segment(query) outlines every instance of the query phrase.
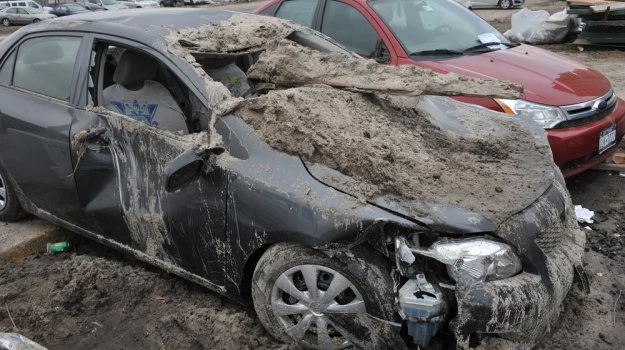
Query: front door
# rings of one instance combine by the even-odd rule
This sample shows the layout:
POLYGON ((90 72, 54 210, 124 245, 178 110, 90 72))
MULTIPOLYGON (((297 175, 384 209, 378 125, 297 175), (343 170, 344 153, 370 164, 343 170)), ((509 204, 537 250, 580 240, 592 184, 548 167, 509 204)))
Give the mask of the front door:
POLYGON ((31 22, 28 12, 22 8, 16 8, 16 19, 13 23, 26 24, 31 22))
POLYGON ((198 101, 192 98, 193 93, 176 74, 176 67, 167 66, 157 53, 136 43, 95 39, 88 72, 82 82, 89 103, 96 108, 86 108, 73 126, 71 132, 76 184, 85 219, 84 225, 104 238, 135 253, 138 257, 169 269, 181 269, 204 279, 205 284, 222 285, 224 273, 221 267, 218 247, 224 242, 227 176, 216 166, 178 189, 171 191, 166 190, 166 171, 177 157, 189 150, 200 150, 208 146, 208 133, 191 130, 181 133, 175 133, 157 128, 169 123, 161 118, 158 123, 147 124, 159 110, 174 109, 173 103, 180 104, 180 111, 198 111, 199 107, 189 108, 198 101), (124 51, 131 50, 140 55, 145 55, 158 63, 158 72, 150 80, 150 92, 159 84, 159 96, 147 95, 130 102, 114 101, 105 104, 106 89, 115 89, 115 81, 123 81, 115 72, 124 51), (109 105, 121 108, 114 112, 98 106, 109 105), (166 106, 163 99, 171 100, 166 106), (157 100, 145 102, 153 97, 157 100))

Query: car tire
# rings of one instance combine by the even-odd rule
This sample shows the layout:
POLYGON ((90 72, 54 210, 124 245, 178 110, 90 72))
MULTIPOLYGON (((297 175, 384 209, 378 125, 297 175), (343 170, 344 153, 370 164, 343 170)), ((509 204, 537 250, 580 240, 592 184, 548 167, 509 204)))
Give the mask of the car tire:
POLYGON ((40 19, 33 19, 33 23, 41 22, 40 21, 40 19))
POLYGON ((512 6, 512 1, 514 0, 500 0, 499 3, 499 7, 503 9, 510 9, 512 6))
POLYGON ((28 215, 22 208, 20 204, 13 184, 4 168, 0 165, 0 221, 8 222, 17 221, 28 215))
POLYGON ((386 320, 396 320, 394 284, 391 275, 389 262, 372 251, 360 252, 352 251, 353 255, 342 258, 332 258, 318 251, 295 244, 281 243, 271 247, 263 254, 255 268, 252 283, 252 295, 256 312, 261 323, 272 336, 286 343, 294 343, 297 347, 325 349, 343 348, 352 344, 371 344, 371 339, 386 345, 401 343, 392 347, 404 347, 397 332, 379 331, 379 324, 368 328, 366 322, 359 322, 363 319, 373 320, 370 315, 386 320), (350 333, 329 319, 350 315, 348 323, 359 326, 351 327, 358 330, 350 333), (337 290, 341 293, 329 300, 323 295, 337 290), (293 290, 291 294, 287 293, 286 289, 293 290), (319 333, 320 326, 325 330, 319 333))
POLYGON ((9 19, 7 18, 3 18, 1 24, 2 22, 2 25, 7 27, 11 25, 11 23, 9 19))

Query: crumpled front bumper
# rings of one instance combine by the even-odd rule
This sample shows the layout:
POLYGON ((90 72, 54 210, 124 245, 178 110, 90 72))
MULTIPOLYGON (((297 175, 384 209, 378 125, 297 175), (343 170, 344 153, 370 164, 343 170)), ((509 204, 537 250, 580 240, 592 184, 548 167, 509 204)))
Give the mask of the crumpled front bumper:
MULTIPOLYGON (((560 311, 560 306, 572 285, 574 278, 574 265, 581 263, 581 255, 583 251, 583 245, 569 244, 568 247, 562 247, 548 257, 547 264, 549 272, 549 283, 545 283, 545 279, 539 275, 524 272, 518 275, 504 280, 494 281, 468 286, 457 286, 456 294, 458 305, 458 316, 449 324, 459 340, 475 333, 497 333, 506 338, 532 346, 537 342, 557 319, 560 311)), ((578 230, 578 234, 583 237, 584 233, 578 230)))
POLYGON ((515 341, 520 346, 525 345, 531 349, 557 320, 562 302, 573 284, 576 265, 580 271, 585 243, 585 233, 580 230, 575 218, 574 210, 564 186, 557 181, 545 196, 521 213, 517 215, 501 228, 501 234, 517 241, 517 246, 525 258, 524 265, 529 266, 524 272, 511 278, 468 285, 456 285, 457 317, 449 323, 451 330, 455 333, 460 346, 472 334, 497 334, 501 337, 515 341), (521 229, 526 232, 517 236, 511 236, 511 231, 521 229), (554 200, 559 197, 560 201, 554 200))

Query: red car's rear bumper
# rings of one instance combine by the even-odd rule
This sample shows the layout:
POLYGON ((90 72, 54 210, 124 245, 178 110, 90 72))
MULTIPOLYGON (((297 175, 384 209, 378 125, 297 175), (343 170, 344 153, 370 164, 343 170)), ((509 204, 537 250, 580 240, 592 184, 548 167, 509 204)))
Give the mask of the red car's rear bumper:
POLYGON ((613 111, 607 116, 601 119, 585 125, 560 129, 552 129, 547 131, 548 138, 553 154, 555 163, 561 168, 565 178, 578 174, 602 162, 616 151, 625 133, 625 101, 619 98, 613 111), (617 144, 601 154, 598 154, 599 137, 599 133, 612 125, 616 125, 617 131, 616 138, 617 144))

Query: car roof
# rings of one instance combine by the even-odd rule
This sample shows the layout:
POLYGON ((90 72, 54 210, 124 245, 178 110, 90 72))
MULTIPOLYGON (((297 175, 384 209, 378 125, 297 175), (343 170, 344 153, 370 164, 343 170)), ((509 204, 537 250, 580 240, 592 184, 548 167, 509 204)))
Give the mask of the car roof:
POLYGON ((23 32, 67 31, 90 32, 107 34, 147 42, 162 41, 173 31, 178 29, 199 27, 208 24, 218 24, 227 20, 235 14, 239 15, 256 16, 251 14, 243 14, 231 11, 203 8, 155 8, 138 10, 134 9, 107 11, 85 12, 70 16, 56 18, 27 26, 23 32))

